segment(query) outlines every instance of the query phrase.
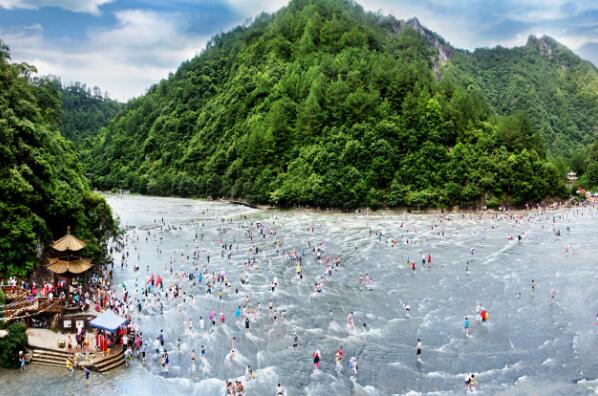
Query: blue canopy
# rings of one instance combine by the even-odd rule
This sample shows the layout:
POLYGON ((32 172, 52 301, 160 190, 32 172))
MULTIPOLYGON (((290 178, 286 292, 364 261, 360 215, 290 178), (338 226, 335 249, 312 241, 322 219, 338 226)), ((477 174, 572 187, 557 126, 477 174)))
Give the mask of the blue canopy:
POLYGON ((92 327, 101 329, 113 332, 126 323, 127 320, 117 315, 111 310, 107 310, 88 323, 92 327))

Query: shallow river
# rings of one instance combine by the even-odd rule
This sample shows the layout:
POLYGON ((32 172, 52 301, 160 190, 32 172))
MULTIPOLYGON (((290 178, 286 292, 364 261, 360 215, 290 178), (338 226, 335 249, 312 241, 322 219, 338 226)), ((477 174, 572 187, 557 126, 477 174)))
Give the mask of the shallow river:
POLYGON ((78 374, 68 378, 64 370, 33 367, 23 374, 0 372, 0 394, 207 395, 223 395, 226 378, 242 378, 248 395, 274 395, 278 382, 285 386, 289 395, 322 395, 463 394, 465 375, 475 372, 478 394, 521 395, 583 395, 597 393, 598 381, 598 211, 589 208, 544 212, 512 213, 523 217, 517 221, 509 216, 452 214, 448 216, 381 212, 354 214, 331 212, 259 210, 213 202, 168 198, 108 195, 108 201, 128 231, 128 265, 121 271, 121 253, 115 253, 115 286, 124 282, 135 299, 151 273, 162 275, 166 287, 176 281, 195 302, 164 300, 163 316, 156 305, 144 309, 134 320, 145 334, 149 358, 146 366, 135 360, 132 366, 104 375, 93 374, 87 385, 78 374), (234 288, 219 301, 217 285, 212 296, 205 294, 205 287, 176 277, 177 270, 196 273, 210 255, 209 272, 225 271, 234 288), (151 343, 163 328, 170 359, 169 373, 163 375, 151 352, 151 343), (234 320, 234 310, 247 298, 262 309, 248 331, 234 320), (323 258, 341 256, 342 263, 329 277, 308 244, 324 246, 323 258), (304 280, 300 281, 285 252, 294 250, 303 253, 304 280), (209 332, 208 310, 226 313, 226 322, 209 332), (191 349, 198 354, 203 344, 207 355, 195 374, 191 374, 191 349), (254 256, 259 267, 245 270, 250 283, 243 285, 238 281, 245 261, 254 256), (335 369, 334 356, 340 344, 345 349, 344 368, 339 374, 335 369), (268 300, 285 315, 276 325, 268 316, 268 300), (318 348, 322 355, 321 371, 314 371, 311 354, 318 348), (489 311, 489 321, 483 324, 475 313, 478 303, 489 311), (350 357, 356 357, 360 371, 353 379, 347 364, 350 357), (227 358, 233 336, 239 341, 234 361, 227 358), (256 380, 246 381, 243 375, 248 364, 256 371, 256 380), (359 288, 359 274, 367 272, 373 283, 359 288), (347 330, 346 317, 352 310, 357 331, 347 330), (415 347, 418 337, 424 346, 420 362, 416 359, 415 347), (314 292, 313 285, 323 275, 325 280, 320 294, 314 292), (471 323, 469 336, 462 331, 465 315, 471 323), (279 288, 273 294, 269 287, 275 275, 278 279, 279 288), (432 258, 431 266, 421 266, 423 254, 432 258), (299 347, 294 351, 292 333, 298 333, 299 347), (408 259, 417 263, 415 272, 404 264, 408 259), (205 317, 206 330, 199 329, 199 317, 205 317), (258 221, 268 235, 264 238, 256 227, 258 221), (222 244, 233 244, 222 257, 222 244), (194 326, 190 331, 185 319, 192 317, 194 326), (248 252, 252 245, 259 248, 257 255, 248 252), (403 304, 409 304, 411 313, 407 317, 403 304), (530 281, 537 283, 533 296, 530 281), (175 344, 180 337, 180 352, 175 344), (253 242, 246 237, 251 230, 253 242), (132 271, 138 262, 140 271, 132 271))

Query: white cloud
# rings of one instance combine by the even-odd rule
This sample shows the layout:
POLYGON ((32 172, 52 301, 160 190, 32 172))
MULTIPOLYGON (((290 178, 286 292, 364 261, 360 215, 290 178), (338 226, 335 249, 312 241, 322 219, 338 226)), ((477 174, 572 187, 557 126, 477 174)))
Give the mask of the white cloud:
MULTIPOLYGON (((118 11, 114 14, 117 20, 117 25, 110 29, 97 29, 89 30, 83 40, 52 40, 45 38, 41 24, 28 30, 22 29, 15 31, 0 28, 0 36, 11 48, 11 56, 14 61, 22 61, 35 65, 40 75, 57 75, 65 83, 79 81, 90 86, 96 85, 109 92, 112 97, 123 101, 144 94, 149 87, 176 70, 180 63, 201 51, 211 36, 188 33, 188 19, 181 13, 169 13, 135 9, 118 11)), ((259 0, 255 3, 242 0, 226 0, 239 14, 241 18, 254 17, 263 11, 272 12, 287 4, 288 0, 259 0)), ((0 7, 41 8, 40 1, 30 0, 0 0, 0 7)), ((63 8, 74 5, 79 0, 42 0, 43 4, 59 4, 63 8)), ((90 10, 113 0, 87 0, 86 8, 90 10)), ((80 4, 80 10, 85 5, 80 4)), ((240 20, 235 25, 244 22, 240 20)))
POLYGON ((42 25, 39 23, 34 23, 34 24, 27 26, 23 27, 24 31, 25 30, 36 32, 41 32, 44 30, 42 25))
POLYGON ((37 9, 45 7, 56 7, 75 12, 88 13, 97 15, 101 13, 100 7, 103 5, 115 1, 113 0, 0 0, 0 8, 13 9, 17 8, 26 9, 37 9))
POLYGON ((188 59, 205 47, 208 38, 186 33, 184 28, 186 23, 184 16, 179 14, 168 14, 138 10, 128 10, 115 13, 118 23, 114 28, 88 31, 87 35, 82 42, 56 41, 46 39, 41 31, 13 32, 0 30, 0 34, 11 47, 11 56, 16 61, 25 61, 36 66, 40 75, 50 74, 60 76, 63 82, 79 81, 91 86, 97 85, 103 90, 107 90, 113 98, 124 100, 143 94, 150 86, 174 71, 183 60, 188 59))
POLYGON ((289 0, 252 0, 254 1, 246 0, 225 0, 225 2, 238 12, 238 13, 244 17, 254 17, 264 12, 271 13, 278 10, 289 3, 289 0))

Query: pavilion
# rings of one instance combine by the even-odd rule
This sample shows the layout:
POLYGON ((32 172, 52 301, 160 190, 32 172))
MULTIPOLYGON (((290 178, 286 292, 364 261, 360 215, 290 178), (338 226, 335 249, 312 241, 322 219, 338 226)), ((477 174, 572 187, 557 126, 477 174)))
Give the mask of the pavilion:
POLYGON ((93 265, 91 259, 81 258, 79 252, 86 246, 85 242, 77 238, 70 233, 70 227, 67 227, 67 234, 61 238, 53 242, 50 246, 54 252, 53 257, 48 258, 48 263, 46 267, 48 270, 55 274, 66 276, 71 275, 78 275, 83 273, 90 269, 93 265))

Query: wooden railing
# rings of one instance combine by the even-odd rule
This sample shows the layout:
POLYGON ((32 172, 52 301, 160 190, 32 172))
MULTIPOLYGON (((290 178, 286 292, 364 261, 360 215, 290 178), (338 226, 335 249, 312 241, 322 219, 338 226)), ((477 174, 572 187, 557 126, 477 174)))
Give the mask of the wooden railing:
POLYGON ((24 289, 19 286, 0 286, 0 291, 1 289, 5 297, 6 301, 10 301, 15 300, 21 297, 26 297, 28 296, 28 292, 24 289))
POLYGON ((30 316, 33 314, 37 314, 46 312, 53 313, 61 313, 63 309, 63 299, 57 298, 50 299, 48 298, 36 298, 31 301, 26 298, 22 298, 4 306, 4 318, 9 320, 24 316, 30 316))

